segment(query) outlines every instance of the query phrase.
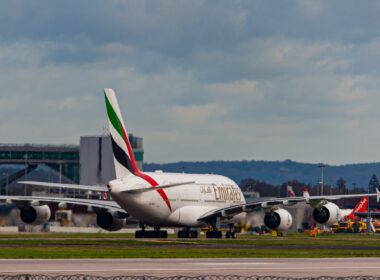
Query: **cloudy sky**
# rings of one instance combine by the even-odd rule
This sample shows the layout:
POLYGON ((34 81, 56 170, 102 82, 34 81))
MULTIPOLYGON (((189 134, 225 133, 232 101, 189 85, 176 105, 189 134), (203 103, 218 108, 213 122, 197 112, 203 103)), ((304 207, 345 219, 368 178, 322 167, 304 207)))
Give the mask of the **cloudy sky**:
POLYGON ((144 138, 145 160, 149 162, 169 162, 181 160, 274 160, 291 159, 304 162, 323 162, 334 164, 380 161, 380 1, 203 1, 199 0, 185 1, 95 1, 29 1, 0 1, 0 143, 79 143, 79 136, 100 134, 104 131, 106 120, 102 91, 103 87, 112 87, 117 91, 128 131, 144 138))

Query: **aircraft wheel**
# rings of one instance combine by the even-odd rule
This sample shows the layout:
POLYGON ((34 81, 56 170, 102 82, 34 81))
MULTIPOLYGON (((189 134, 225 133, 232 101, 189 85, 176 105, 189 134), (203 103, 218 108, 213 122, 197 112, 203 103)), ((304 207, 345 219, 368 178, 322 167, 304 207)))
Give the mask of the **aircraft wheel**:
POLYGON ((168 236, 167 232, 168 231, 158 231, 158 238, 167 238, 167 234, 168 236))
POLYGON ((210 238, 221 239, 222 237, 222 232, 217 230, 211 230, 213 231, 208 231, 206 234, 206 238, 210 238))
POLYGON ((146 231, 139 230, 135 232, 135 238, 144 238, 144 232, 146 231))
POLYGON ((192 231, 190 231, 190 238, 197 238, 198 236, 198 231, 194 230, 192 231))
POLYGON ((194 230, 186 231, 187 230, 185 230, 178 231, 178 235, 177 233, 178 238, 197 238, 198 236, 198 232, 194 230))

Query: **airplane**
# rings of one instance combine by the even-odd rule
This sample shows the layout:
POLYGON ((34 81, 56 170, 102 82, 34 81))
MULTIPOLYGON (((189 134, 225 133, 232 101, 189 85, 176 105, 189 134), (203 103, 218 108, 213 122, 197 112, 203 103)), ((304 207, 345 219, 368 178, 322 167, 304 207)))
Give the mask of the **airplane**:
POLYGON ((115 93, 112 89, 106 88, 104 92, 110 133, 116 178, 108 182, 107 186, 93 186, 27 181, 19 183, 32 185, 45 186, 52 188, 68 188, 86 191, 108 192, 113 200, 99 200, 70 198, 34 196, 12 196, 4 195, 0 196, 0 201, 16 204, 20 209, 20 218, 26 223, 35 225, 48 222, 50 218, 50 209, 47 203, 58 203, 58 207, 66 207, 70 205, 85 205, 97 210, 97 224, 102 228, 109 231, 119 230, 124 226, 126 218, 130 216, 139 220, 141 229, 135 232, 135 238, 167 238, 167 232, 161 227, 169 227, 180 228, 178 238, 196 238, 200 227, 208 226, 210 230, 206 233, 206 238, 222 238, 221 224, 228 225, 229 229, 226 233, 226 238, 235 238, 234 223, 244 222, 247 214, 258 209, 264 209, 265 213, 264 221, 267 228, 287 231, 292 226, 292 215, 282 207, 304 202, 313 208, 313 217, 315 221, 321 224, 331 225, 337 222, 340 216, 340 209, 333 201, 345 198, 351 198, 369 196, 376 196, 379 202, 380 194, 378 189, 374 194, 333 195, 317 196, 306 195, 301 197, 269 198, 260 199, 250 202, 246 202, 242 192, 236 183, 229 178, 219 175, 153 172, 143 172, 138 169, 115 93), (146 226, 154 227, 154 230, 146 230, 146 226))

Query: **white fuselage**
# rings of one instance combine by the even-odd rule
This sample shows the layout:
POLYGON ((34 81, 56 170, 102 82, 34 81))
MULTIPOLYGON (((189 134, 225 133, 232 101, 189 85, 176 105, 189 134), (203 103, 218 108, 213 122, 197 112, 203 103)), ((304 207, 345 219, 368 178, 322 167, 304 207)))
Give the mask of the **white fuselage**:
MULTIPOLYGON (((109 183, 111 196, 116 202, 132 216, 149 225, 156 226, 191 227, 197 227, 206 224, 198 220, 203 215, 216 209, 222 208, 245 203, 244 197, 240 189, 235 182, 226 177, 217 175, 189 174, 176 173, 146 172, 145 174, 156 181, 160 185, 164 185, 185 182, 195 182, 195 183, 158 190, 137 193, 123 192, 133 189, 146 188, 151 185, 145 180, 139 177, 132 175, 119 179, 114 180, 109 183)), ((233 223, 245 220, 245 213, 242 213, 224 222, 233 223)))

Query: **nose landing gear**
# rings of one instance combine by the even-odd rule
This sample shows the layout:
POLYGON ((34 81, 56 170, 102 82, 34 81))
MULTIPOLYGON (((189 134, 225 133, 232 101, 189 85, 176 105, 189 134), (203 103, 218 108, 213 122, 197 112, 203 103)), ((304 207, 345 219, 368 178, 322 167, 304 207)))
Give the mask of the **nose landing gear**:
POLYGON ((229 239, 229 238, 236 239, 236 231, 234 230, 234 226, 233 224, 229 224, 229 229, 226 233, 226 238, 229 239))

